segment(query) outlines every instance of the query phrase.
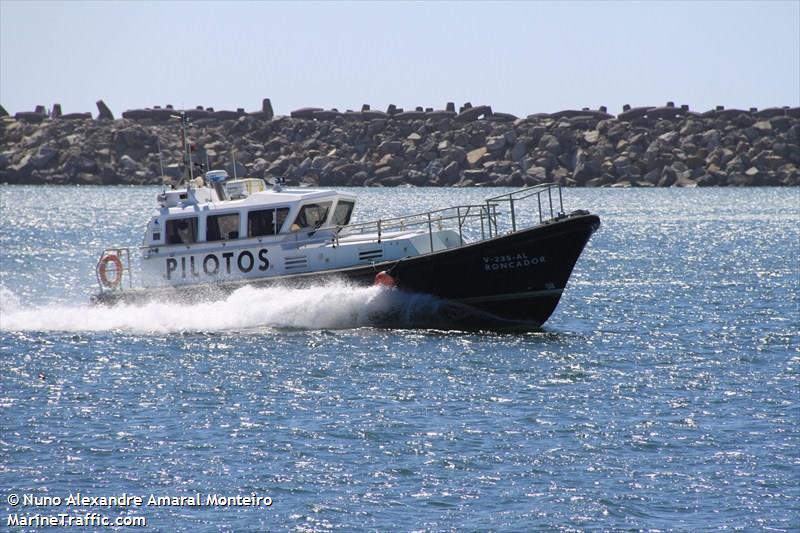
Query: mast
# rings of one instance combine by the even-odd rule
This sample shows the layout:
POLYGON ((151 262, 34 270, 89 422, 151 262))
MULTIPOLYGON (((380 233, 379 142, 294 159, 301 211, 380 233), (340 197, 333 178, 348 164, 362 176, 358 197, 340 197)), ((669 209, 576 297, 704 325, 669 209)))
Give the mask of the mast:
POLYGON ((231 157, 233 166, 234 180, 238 179, 237 174, 236 162, 235 155, 235 149, 232 145, 231 148, 231 157))
POLYGON ((159 156, 159 160, 160 172, 162 184, 162 192, 166 192, 166 186, 164 170, 163 165, 163 161, 162 152, 160 144, 160 140, 157 136, 157 144, 159 156))
POLYGON ((184 111, 181 111, 180 115, 172 115, 172 118, 180 119, 181 123, 183 157, 184 175, 183 180, 189 183, 187 187, 191 187, 191 182, 193 178, 192 162, 190 148, 187 138, 187 129, 189 121, 184 111))

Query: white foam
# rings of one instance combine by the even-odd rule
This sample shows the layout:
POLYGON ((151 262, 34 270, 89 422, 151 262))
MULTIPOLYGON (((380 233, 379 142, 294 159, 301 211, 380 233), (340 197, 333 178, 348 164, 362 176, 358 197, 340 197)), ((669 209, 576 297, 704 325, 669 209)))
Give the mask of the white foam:
POLYGON ((243 287, 222 300, 190 304, 153 302, 142 305, 119 305, 112 307, 56 304, 26 309, 10 291, 0 288, 0 329, 7 331, 113 331, 117 330, 151 333, 163 333, 181 331, 222 331, 261 328, 338 329, 358 327, 375 324, 388 315, 394 319, 410 320, 417 309, 428 310, 438 305, 437 300, 427 296, 406 294, 381 287, 353 287, 341 284, 298 289, 243 287))

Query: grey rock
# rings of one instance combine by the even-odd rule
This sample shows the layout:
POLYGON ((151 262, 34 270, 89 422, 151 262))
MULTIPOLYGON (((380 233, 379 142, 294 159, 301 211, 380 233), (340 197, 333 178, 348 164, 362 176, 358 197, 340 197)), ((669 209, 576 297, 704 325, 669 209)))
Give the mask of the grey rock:
POLYGON ((271 102, 270 98, 264 98, 262 101, 262 108, 261 110, 262 116, 268 120, 270 120, 274 117, 274 113, 271 102))
POLYGON ((656 168, 649 171, 643 177, 643 181, 652 185, 657 185, 661 177, 661 169, 656 168))
POLYGON ((489 173, 482 169, 476 169, 472 170, 465 170, 462 174, 464 179, 469 180, 475 183, 483 183, 489 181, 489 173))
POLYGON ((766 120, 764 121, 755 122, 752 126, 754 129, 758 130, 763 133, 765 132, 769 132, 772 130, 772 126, 771 121, 766 120))
POLYGON ((312 159, 310 167, 315 170, 319 170, 326 166, 326 165, 330 163, 330 158, 323 156, 317 156, 312 159))
POLYGON ((58 118, 61 120, 82 120, 91 119, 91 113, 88 112, 84 113, 73 113, 63 114, 58 118))
POLYGON ((767 119, 779 116, 785 116, 787 110, 783 108, 772 107, 774 108, 768 108, 758 111, 750 113, 755 117, 759 119, 767 119))
POLYGON ((670 167, 664 167, 661 172, 661 176, 656 186, 665 187, 672 186, 677 180, 677 174, 675 170, 670 167))
POLYGON ((513 122, 519 119, 518 117, 512 114, 508 113, 497 112, 493 112, 487 116, 487 120, 494 122, 513 122))
POLYGON ((224 168, 232 179, 235 175, 239 178, 248 177, 247 167, 244 166, 238 159, 235 163, 235 169, 233 162, 228 162, 224 168))
POLYGON ((527 152, 527 142, 522 139, 518 139, 514 144, 510 155, 513 160, 518 162, 524 157, 527 152))
POLYGON ((140 169, 141 165, 128 155, 127 154, 120 157, 120 163, 122 167, 129 171, 135 171, 140 169))
POLYGON ((218 110, 211 113, 211 117, 217 120, 236 120, 244 114, 243 110, 232 111, 230 110, 218 110))
POLYGON ((434 159, 429 162, 425 167, 422 173, 427 177, 432 179, 438 177, 443 171, 443 167, 441 161, 434 159))
POLYGON ((524 178, 526 183, 544 183, 547 179, 547 169, 537 166, 533 166, 526 171, 524 178))
POLYGON ((670 131, 658 136, 658 139, 667 144, 671 144, 678 140, 679 136, 679 133, 675 131, 670 131))
POLYGON ((480 106, 472 107, 465 109, 456 116, 454 120, 459 123, 470 122, 478 119, 482 116, 487 116, 492 114, 491 106, 480 106))
POLYGON ((382 156, 389 154, 402 155, 405 151, 402 141, 383 141, 378 147, 378 154, 382 156))
POLYGON ((797 121, 787 116, 781 116, 770 119, 769 123, 772 129, 783 132, 783 131, 787 131, 791 128, 793 123, 797 123, 797 121))
POLYGON ((742 173, 733 173, 728 176, 727 185, 732 186, 753 186, 754 182, 753 178, 742 173))
POLYGON ((424 111, 405 111, 403 112, 399 112, 393 115, 393 118, 396 120, 408 121, 413 120, 418 120, 425 119, 426 115, 424 111))
POLYGON ((311 118, 321 121, 326 121, 333 120, 339 117, 343 117, 344 115, 338 111, 332 110, 319 110, 311 112, 311 118))
POLYGON ((42 122, 46 118, 43 114, 35 112, 17 112, 14 116, 16 120, 24 122, 37 124, 42 122))
MULTIPOLYGON (((194 121, 211 117, 211 113, 202 108, 202 106, 198 106, 197 108, 184 111, 186 116, 190 121, 194 121)), ((123 113, 123 117, 125 117, 125 113, 123 113)))
POLYGON ((312 107, 303 107, 290 112, 290 116, 293 118, 304 119, 312 119, 315 112, 324 110, 322 108, 312 107))
POLYGON ((387 165, 388 166, 381 166, 376 169, 374 173, 374 177, 380 180, 382 180, 388 177, 393 175, 395 171, 391 167, 387 165))
MULTIPOLYGON (((126 110, 122 115, 124 119, 153 122, 168 122, 175 114, 172 110, 166 109, 136 109, 134 110, 126 110)), ((113 120, 105 118, 102 112, 98 119, 107 120, 113 120)))
POLYGON ((96 104, 98 111, 98 120, 114 120, 114 116, 110 109, 103 100, 97 100, 96 104))
POLYGON ((88 173, 78 173, 75 179, 75 183, 81 185, 102 185, 104 182, 102 176, 94 174, 88 173))
POLYGON ((502 150, 506 144, 506 140, 505 136, 501 135, 499 136, 493 136, 487 137, 486 142, 486 148, 490 151, 495 151, 502 150))
POLYGON ((388 120, 384 118, 378 118, 370 120, 367 130, 367 135, 373 136, 381 132, 386 128, 388 120))
POLYGON ((647 112, 655 108, 651 106, 632 108, 626 105, 628 108, 617 116, 617 119, 623 121, 627 121, 629 122, 646 116, 647 112))
POLYGON ((458 179, 459 175, 459 165, 454 161, 444 167, 442 174, 446 177, 448 183, 454 183, 458 179))
POLYGON ((597 119, 607 119, 613 117, 604 111, 595 111, 587 109, 581 110, 565 110, 550 114, 549 117, 556 120, 564 118, 573 119, 571 118, 585 117, 597 119))
POLYGON ((687 110, 682 108, 676 108, 673 106, 663 106, 665 107, 660 107, 649 109, 646 113, 647 118, 653 120, 657 119, 672 120, 681 118, 687 114, 687 110))
POLYGON ((591 130, 593 131, 588 131, 583 134, 583 139, 588 143, 592 144, 597 143, 600 137, 600 132, 596 130, 591 130))
POLYGON ((364 120, 386 119, 390 118, 388 114, 383 112, 376 109, 368 109, 361 112, 361 119, 364 120))
POLYGON ((283 176, 286 172, 294 159, 286 156, 280 156, 275 160, 273 161, 267 169, 266 173, 273 176, 283 176))
POLYGON ((447 164, 451 162, 455 162, 459 165, 463 165, 467 162, 466 159, 466 151, 458 146, 455 146, 439 151, 439 155, 442 159, 445 164, 447 164))
POLYGON ((679 132, 681 136, 686 136, 701 132, 705 129, 704 124, 701 120, 689 119, 684 123, 679 132))
POLYGON ((37 169, 41 170, 49 166, 57 160, 58 151, 47 145, 41 145, 37 151, 35 156, 31 159, 31 164, 37 169))
POLYGON ((561 152, 561 147, 558 139, 554 136, 549 134, 545 134, 541 139, 538 144, 539 148, 547 151, 553 154, 557 154, 561 152))
POLYGON ((711 151, 715 150, 719 146, 721 141, 721 137, 719 131, 715 129, 706 131, 703 135, 703 140, 706 144, 706 150, 711 151))

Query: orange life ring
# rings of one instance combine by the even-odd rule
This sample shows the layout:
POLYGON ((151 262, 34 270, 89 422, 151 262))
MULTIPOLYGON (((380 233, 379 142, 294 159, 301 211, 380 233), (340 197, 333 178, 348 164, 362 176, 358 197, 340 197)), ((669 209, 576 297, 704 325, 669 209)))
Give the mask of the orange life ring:
POLYGON ((102 285, 109 288, 116 288, 121 283, 123 274, 123 264, 118 255, 109 254, 104 256, 100 261, 98 267, 98 274, 102 285), (114 266, 114 270, 109 270, 108 267, 111 262, 114 266), (109 278, 109 273, 113 271, 113 277, 109 278))

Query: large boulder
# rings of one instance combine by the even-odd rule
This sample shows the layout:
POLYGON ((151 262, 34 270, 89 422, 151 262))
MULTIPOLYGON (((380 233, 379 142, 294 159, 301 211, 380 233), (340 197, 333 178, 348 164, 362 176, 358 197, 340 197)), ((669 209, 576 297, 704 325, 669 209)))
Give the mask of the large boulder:
POLYGON ((274 113, 271 102, 270 98, 264 98, 262 101, 262 107, 261 111, 251 113, 253 117, 263 120, 272 120, 274 117, 274 113))
POLYGON ((58 155, 58 151, 50 146, 46 144, 40 146, 36 152, 35 156, 31 159, 31 163, 35 168, 40 170, 50 166, 55 162, 57 162, 58 155))
POLYGON ((142 109, 128 110, 122 113, 123 118, 138 121, 162 122, 166 122, 170 120, 172 116, 177 114, 173 110, 160 108, 152 109, 146 108, 148 109, 142 109))
POLYGON ((483 147, 472 150, 466 154, 467 163, 472 166, 478 164, 481 160, 488 152, 488 147, 483 147))
POLYGON ((18 121, 36 124, 40 123, 47 117, 43 114, 35 111, 33 112, 17 112, 14 116, 18 121))
POLYGON ((482 105, 465 109, 453 119, 458 123, 463 123, 477 120, 481 117, 492 115, 492 110, 490 106, 482 105))
POLYGON ((487 137, 486 142, 486 148, 490 151, 495 151, 502 150, 506 145, 506 139, 504 135, 500 135, 498 136, 493 136, 487 137))
POLYGON ((311 107, 303 107, 305 108, 300 108, 293 111, 289 114, 292 118, 305 119, 309 119, 313 118, 314 112, 319 111, 323 111, 323 108, 311 107))
POLYGON ((96 104, 98 111, 98 120, 114 120, 113 114, 109 108, 103 100, 97 100, 96 104))
POLYGON ((617 115, 617 119, 623 121, 633 121, 637 119, 645 117, 650 110, 655 108, 652 106, 645 106, 632 108, 626 104, 623 109, 623 112, 617 115))

